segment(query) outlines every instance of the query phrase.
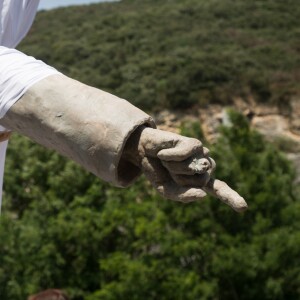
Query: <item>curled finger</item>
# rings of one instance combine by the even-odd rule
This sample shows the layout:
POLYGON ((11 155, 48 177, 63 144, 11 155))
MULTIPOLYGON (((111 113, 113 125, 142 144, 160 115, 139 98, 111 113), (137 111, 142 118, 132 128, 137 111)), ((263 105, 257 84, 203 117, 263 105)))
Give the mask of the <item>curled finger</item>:
POLYGON ((206 186, 210 179, 210 176, 207 172, 203 174, 187 175, 172 175, 173 180, 179 185, 182 186, 198 187, 202 188, 206 186))
POLYGON ((195 201, 201 199, 206 196, 206 192, 199 188, 195 187, 184 187, 177 184, 172 178, 166 169, 162 165, 159 159, 147 157, 145 157, 142 162, 142 169, 145 175, 151 183, 162 196, 169 199, 176 201, 184 202, 188 202, 195 201))
POLYGON ((157 187, 158 192, 164 197, 172 200, 181 202, 186 203, 197 201, 205 197, 207 194, 205 191, 200 188, 190 187, 183 187, 173 183, 168 183, 157 187))
POLYGON ((183 137, 182 138, 178 140, 174 146, 175 147, 160 150, 157 154, 157 157, 164 161, 182 161, 196 154, 201 154, 203 157, 203 148, 202 143, 198 140, 193 138, 189 138, 183 137))
POLYGON ((209 171, 209 174, 211 174, 215 168, 215 162, 210 158, 203 158, 205 157, 199 158, 198 154, 197 157, 191 158, 188 159, 180 162, 174 161, 162 161, 163 166, 168 170, 170 174, 186 175, 203 174, 209 171))

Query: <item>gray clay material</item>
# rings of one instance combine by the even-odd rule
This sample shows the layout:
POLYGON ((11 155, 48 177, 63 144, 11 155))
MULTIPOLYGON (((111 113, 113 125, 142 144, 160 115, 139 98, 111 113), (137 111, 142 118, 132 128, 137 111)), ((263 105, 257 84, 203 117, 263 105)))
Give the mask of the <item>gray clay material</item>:
POLYGON ((54 149, 63 155, 75 161, 97 176, 117 186, 127 186, 141 173, 135 166, 126 165, 128 171, 124 177, 119 177, 118 167, 123 148, 127 139, 134 130, 142 124, 155 127, 154 123, 151 117, 125 100, 100 90, 88 86, 62 75, 54 75, 46 78, 31 87, 20 100, 15 103, 0 122, 0 124, 11 130, 21 133, 47 148, 54 149))
POLYGON ((5 127, 25 135, 40 144, 48 148, 54 149, 63 155, 77 162, 87 170, 106 181, 118 186, 128 186, 138 176, 143 172, 157 190, 164 197, 183 202, 188 202, 203 198, 208 193, 213 195, 239 212, 244 211, 247 207, 246 201, 225 183, 211 178, 215 165, 214 160, 208 156, 209 152, 198 140, 155 129, 155 125, 151 117, 125 100, 100 90, 88 86, 62 75, 54 75, 46 78, 31 87, 20 100, 15 103, 0 122, 5 127))

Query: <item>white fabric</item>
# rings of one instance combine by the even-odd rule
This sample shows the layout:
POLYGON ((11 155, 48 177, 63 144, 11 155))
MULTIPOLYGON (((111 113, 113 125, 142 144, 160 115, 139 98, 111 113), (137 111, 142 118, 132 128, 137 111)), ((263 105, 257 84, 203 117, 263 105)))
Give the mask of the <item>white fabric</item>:
MULTIPOLYGON (((8 141, 5 141, 0 143, 0 169, 1 167, 0 174, 1 187, 0 190, 0 214, 1 212, 2 193, 3 178, 5 162, 6 151, 8 143, 8 141)), ((0 130, 5 128, 1 126, 0 125, 0 130)))
POLYGON ((24 54, 16 50, 0 46, 0 118, 2 118, 13 104, 35 83, 48 76, 59 73, 58 71, 42 62, 24 54))
POLYGON ((0 45, 5 46, 11 48, 15 48, 18 44, 25 36, 30 28, 33 22, 39 4, 39 0, 0 0, 0 45))
MULTIPOLYGON (((42 62, 27 56, 16 50, 10 48, 16 47, 21 40, 25 37, 33 22, 39 4, 39 0, 0 0, 0 118, 2 118, 12 105, 23 96, 26 91, 34 84, 46 77, 58 73, 54 68, 48 66, 42 62)), ((7 145, 7 141, 0 143, 0 208, 1 210, 2 191, 5 157, 7 145)), ((5 127, 0 126, 0 131, 6 131, 5 127)))

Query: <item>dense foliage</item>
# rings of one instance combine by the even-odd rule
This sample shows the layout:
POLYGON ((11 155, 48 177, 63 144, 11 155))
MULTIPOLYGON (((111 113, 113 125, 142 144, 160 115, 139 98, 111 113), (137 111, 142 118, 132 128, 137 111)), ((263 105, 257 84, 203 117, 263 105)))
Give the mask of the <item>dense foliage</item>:
MULTIPOLYGON (((292 185, 294 174, 288 162, 270 145, 264 142, 259 134, 249 129, 247 121, 239 115, 232 114, 232 127, 223 128, 220 139, 213 149, 213 155, 218 162, 217 176, 226 180, 246 197, 251 209, 240 216, 217 200, 208 198, 202 202, 185 205, 161 199, 143 178, 129 189, 123 190, 112 188, 85 172, 75 164, 18 136, 14 136, 11 142, 6 173, 5 204, 0 226, 0 298, 7 300, 22 300, 29 294, 50 287, 64 288, 75 300, 157 299, 161 300, 228 299, 300 299, 300 267, 298 263, 300 252, 300 199, 295 198, 292 185)), ((193 124, 191 132, 195 137, 195 132, 202 134, 198 124, 193 124)), ((185 135, 189 132, 185 124, 185 135)))
POLYGON ((299 73, 300 69, 299 36, 300 7, 297 0, 260 0, 256 1, 234 0, 125 0, 115 3, 100 4, 83 7, 65 8, 39 13, 30 35, 22 45, 20 50, 46 61, 68 75, 89 84, 112 92, 131 101, 143 109, 149 109, 166 107, 173 108, 189 107, 198 104, 204 105, 211 102, 228 103, 236 96, 245 98, 254 97, 260 101, 278 103, 286 105, 291 96, 299 91, 299 73))
MULTIPOLYGON (((17 135, 11 139, 6 165, 4 205, 0 221, 0 300, 25 300, 27 295, 52 287, 65 289, 73 300, 171 300, 262 299, 295 300, 300 298, 300 198, 293 185, 294 172, 289 163, 273 146, 265 142, 259 134, 251 129, 243 116, 230 112, 232 126, 222 128, 218 142, 210 148, 218 164, 217 177, 226 181, 247 199, 250 209, 245 214, 237 214, 217 200, 209 197, 201 202, 186 205, 161 199, 143 178, 126 190, 114 188, 87 173, 74 163, 17 135)), ((299 90, 299 29, 300 7, 295 0, 280 1, 270 0, 247 1, 243 0, 125 0, 118 2, 40 12, 30 34, 19 48, 25 52, 43 60, 69 75, 89 84, 115 93, 146 109, 191 107, 215 102, 228 103, 236 96, 246 97, 254 96, 260 101, 284 103, 299 90)), ((202 130, 198 123, 182 124, 182 134, 202 138, 202 130)))

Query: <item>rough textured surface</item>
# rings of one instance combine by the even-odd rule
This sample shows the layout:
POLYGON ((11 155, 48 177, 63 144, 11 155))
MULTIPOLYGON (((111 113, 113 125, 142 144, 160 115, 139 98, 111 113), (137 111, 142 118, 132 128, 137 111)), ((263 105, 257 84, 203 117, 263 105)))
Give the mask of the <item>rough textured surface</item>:
POLYGON ((190 159, 194 156, 203 155, 204 151, 201 143, 199 140, 178 135, 173 133, 150 128, 140 127, 131 136, 124 150, 124 157, 140 168, 156 190, 164 197, 175 201, 188 202, 195 201, 203 198, 206 194, 201 187, 200 181, 194 176, 195 172, 189 169, 190 159))
POLYGON ((143 172, 157 191, 163 196, 176 201, 187 202, 199 200, 205 196, 208 191, 236 210, 241 211, 247 207, 246 203, 224 183, 217 180, 213 181, 211 176, 215 168, 215 161, 209 157, 209 150, 203 146, 199 140, 182 136, 174 133, 151 128, 156 126, 151 118, 146 114, 126 101, 117 97, 86 85, 62 75, 52 75, 32 86, 18 102, 12 106, 4 118, 0 121, 1 125, 18 132, 47 147, 53 149, 75 161, 89 171, 108 182, 112 182, 115 186, 127 186, 139 175, 143 172))
MULTIPOLYGON (((300 136, 300 101, 299 96, 294 96, 289 103, 284 103, 283 107, 273 105, 257 104, 251 97, 248 99, 235 98, 232 105, 230 107, 242 113, 249 118, 251 126, 256 129, 272 142, 281 144, 281 150, 287 153, 288 158, 291 160, 296 168, 298 176, 296 181, 300 183, 300 166, 299 162, 300 136)), ((158 128, 178 133, 182 122, 199 122, 201 126, 206 139, 213 143, 218 137, 218 129, 221 124, 224 124, 224 107, 220 105, 211 105, 189 111, 179 112, 169 111, 165 110, 154 116, 157 123, 158 128)))
POLYGON ((140 127, 130 138, 124 150, 124 156, 141 169, 152 184, 162 196, 176 201, 187 202, 198 200, 204 197, 207 192, 218 198, 238 212, 244 211, 247 207, 245 200, 240 196, 225 183, 219 180, 215 180, 211 178, 216 166, 215 162, 209 155, 209 150, 203 146, 199 140, 182 136, 174 133, 148 128, 144 128, 140 127))
POLYGON ((123 172, 118 169, 123 148, 130 134, 141 124, 146 124, 150 126, 155 126, 150 116, 146 114, 126 101, 110 94, 88 86, 62 75, 54 75, 42 80, 30 88, 25 94, 8 112, 4 118, 0 120, 1 125, 27 136, 38 143, 55 150, 80 164, 87 170, 106 181, 118 186, 127 186, 140 174, 140 170, 126 163, 122 163, 123 167, 131 171, 123 172))
POLYGON ((236 211, 241 212, 245 211, 248 207, 246 202, 244 198, 240 196, 237 192, 231 189, 225 182, 218 180, 211 179, 208 183, 204 188, 204 190, 216 197, 226 204, 228 205, 236 211))

